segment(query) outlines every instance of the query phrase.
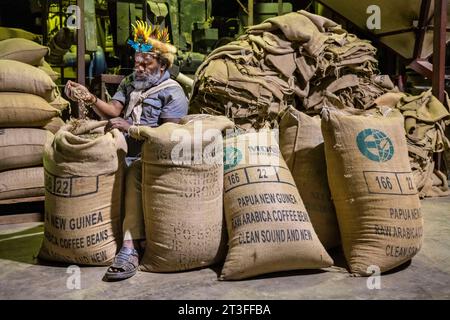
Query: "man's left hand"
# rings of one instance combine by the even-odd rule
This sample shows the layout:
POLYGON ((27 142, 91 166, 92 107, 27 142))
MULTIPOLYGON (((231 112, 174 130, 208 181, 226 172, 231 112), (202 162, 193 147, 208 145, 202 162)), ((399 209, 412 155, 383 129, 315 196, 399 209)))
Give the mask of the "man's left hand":
POLYGON ((110 131, 113 129, 117 129, 123 132, 128 132, 128 130, 130 127, 132 125, 122 118, 118 118, 120 117, 116 118, 110 119, 105 127, 105 133, 110 131))

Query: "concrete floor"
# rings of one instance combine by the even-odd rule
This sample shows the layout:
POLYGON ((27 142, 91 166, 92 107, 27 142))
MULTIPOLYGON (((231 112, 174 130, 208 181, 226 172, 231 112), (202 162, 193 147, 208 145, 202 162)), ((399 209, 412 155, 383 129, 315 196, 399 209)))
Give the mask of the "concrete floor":
MULTIPOLYGON (((366 284, 368 279, 351 277, 343 268, 333 268, 311 271, 285 272, 238 282, 224 282, 216 280, 219 269, 205 269, 182 273, 160 274, 140 272, 135 276, 125 281, 111 283, 101 281, 107 267, 86 267, 81 269, 80 289, 68 289, 67 282, 69 275, 66 267, 37 265, 33 257, 37 254, 43 235, 42 223, 0 226, 0 300, 11 299, 187 299, 229 299, 233 300, 262 299, 387 299, 450 299, 450 198, 423 200, 423 211, 425 222, 425 236, 423 248, 410 264, 381 277, 381 290, 369 290, 366 284)), ((344 264, 341 252, 332 252, 338 266, 344 264)))

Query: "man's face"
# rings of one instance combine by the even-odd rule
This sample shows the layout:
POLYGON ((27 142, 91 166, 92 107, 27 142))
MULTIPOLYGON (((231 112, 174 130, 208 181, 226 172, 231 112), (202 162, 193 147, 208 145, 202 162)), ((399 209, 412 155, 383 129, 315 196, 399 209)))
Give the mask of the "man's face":
POLYGON ((152 86, 156 85, 160 78, 161 78, 162 72, 160 63, 156 56, 150 53, 135 53, 135 74, 134 85, 135 89, 140 90, 148 89, 152 86))
POLYGON ((157 58, 153 54, 149 53, 135 53, 135 66, 134 64, 135 71, 135 77, 139 80, 143 80, 146 76, 158 74, 160 73, 160 64, 157 58))

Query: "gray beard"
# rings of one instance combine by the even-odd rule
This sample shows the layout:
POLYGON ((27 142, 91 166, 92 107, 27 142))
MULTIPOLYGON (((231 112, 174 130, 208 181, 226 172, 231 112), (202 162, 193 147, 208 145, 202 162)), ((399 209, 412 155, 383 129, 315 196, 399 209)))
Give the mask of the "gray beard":
POLYGON ((134 79, 133 85, 136 90, 144 90, 149 88, 153 86, 159 81, 161 77, 159 73, 158 72, 154 72, 156 73, 149 74, 144 77, 143 78, 138 80, 136 79, 134 79))

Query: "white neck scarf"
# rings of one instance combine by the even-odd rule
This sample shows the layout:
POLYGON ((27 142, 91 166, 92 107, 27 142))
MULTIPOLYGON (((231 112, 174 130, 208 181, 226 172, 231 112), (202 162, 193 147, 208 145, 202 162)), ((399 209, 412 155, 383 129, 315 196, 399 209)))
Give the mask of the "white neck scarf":
POLYGON ((169 87, 181 86, 175 81, 171 79, 167 79, 156 86, 152 87, 146 91, 138 90, 136 89, 132 91, 130 95, 130 99, 125 113, 125 119, 132 118, 134 125, 139 125, 143 110, 142 105, 144 100, 149 96, 169 87))

